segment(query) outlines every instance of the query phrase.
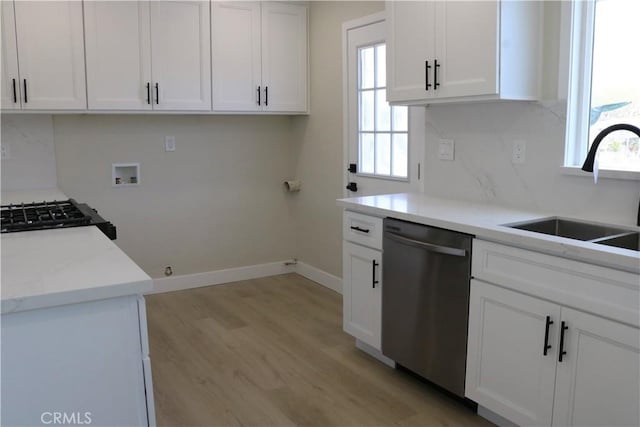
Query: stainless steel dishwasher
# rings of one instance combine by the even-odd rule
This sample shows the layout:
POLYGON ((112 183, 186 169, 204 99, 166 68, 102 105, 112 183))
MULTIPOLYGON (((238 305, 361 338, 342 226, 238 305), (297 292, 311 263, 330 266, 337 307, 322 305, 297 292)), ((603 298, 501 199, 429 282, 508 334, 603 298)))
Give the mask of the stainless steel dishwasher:
POLYGON ((443 229, 388 218, 384 220, 383 255, 382 326, 382 353, 404 367, 459 396, 464 397, 467 338, 472 236, 443 229))

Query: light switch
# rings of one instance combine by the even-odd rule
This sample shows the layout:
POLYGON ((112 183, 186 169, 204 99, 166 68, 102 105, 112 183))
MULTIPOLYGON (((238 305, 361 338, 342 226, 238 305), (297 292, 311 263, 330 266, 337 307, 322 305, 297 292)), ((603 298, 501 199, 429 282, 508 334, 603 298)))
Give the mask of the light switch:
POLYGON ((526 148, 526 140, 514 140, 512 150, 512 163, 517 164, 521 164, 525 162, 526 148))
POLYGON ((444 139, 439 139, 439 160, 454 161, 454 140, 444 139))
POLYGON ((176 143, 175 136, 165 136, 165 151, 168 152, 174 152, 176 149, 176 143))

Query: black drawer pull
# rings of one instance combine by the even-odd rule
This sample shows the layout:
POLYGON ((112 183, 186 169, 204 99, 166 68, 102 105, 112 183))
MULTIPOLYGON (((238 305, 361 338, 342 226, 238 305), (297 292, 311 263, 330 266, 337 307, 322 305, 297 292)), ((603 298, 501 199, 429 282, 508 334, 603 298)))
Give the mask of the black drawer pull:
POLYGON ((159 84, 157 81, 155 84, 156 99, 156 103, 158 106, 159 102, 159 84))
POLYGON ((550 326, 554 323, 551 319, 550 316, 546 316, 545 329, 544 343, 543 354, 545 357, 547 354, 548 350, 552 348, 552 346, 548 344, 549 332, 550 326))
POLYGON ((565 323, 566 322, 562 321, 561 324, 560 346, 559 349, 559 357, 558 361, 561 362, 563 361, 563 356, 567 354, 567 353, 564 349, 564 344, 565 332, 568 328, 565 323))
POLYGON ((375 285, 379 283, 378 279, 377 281, 376 278, 376 268, 379 264, 375 261, 377 260, 372 260, 372 288, 376 289, 375 288, 375 285))
POLYGON ((365 233, 369 233, 371 231, 368 229, 364 229, 357 226, 351 226, 350 228, 353 230, 365 233))
POLYGON ((25 104, 28 103, 27 90, 27 80, 25 79, 23 80, 24 92, 24 100, 25 104))
POLYGON ((16 103, 17 103, 17 93, 16 82, 16 78, 12 79, 13 98, 13 102, 16 103))
POLYGON ((261 104, 261 88, 259 85, 257 88, 257 105, 260 106, 261 104))
POLYGON ((150 82, 147 82, 146 86, 147 94, 147 104, 150 105, 151 103, 150 85, 150 82))
POLYGON ((438 83, 438 70, 440 67, 440 65, 437 60, 434 60, 434 90, 437 90, 438 86, 440 86, 440 83, 438 83))

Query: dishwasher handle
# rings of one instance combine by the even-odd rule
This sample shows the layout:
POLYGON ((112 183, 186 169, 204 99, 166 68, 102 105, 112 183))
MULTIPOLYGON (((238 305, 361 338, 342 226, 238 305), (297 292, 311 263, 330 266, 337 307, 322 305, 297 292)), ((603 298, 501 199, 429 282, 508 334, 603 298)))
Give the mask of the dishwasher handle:
POLYGON ((409 238, 387 231, 385 235, 395 241, 400 243, 419 248, 432 252, 441 254, 461 257, 465 257, 467 255, 467 251, 464 249, 455 248, 444 246, 437 245, 409 238))

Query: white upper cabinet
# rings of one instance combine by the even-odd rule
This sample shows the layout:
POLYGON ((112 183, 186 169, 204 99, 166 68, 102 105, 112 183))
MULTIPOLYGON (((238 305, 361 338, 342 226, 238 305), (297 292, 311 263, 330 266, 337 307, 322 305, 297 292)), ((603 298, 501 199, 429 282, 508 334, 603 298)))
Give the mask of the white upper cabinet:
POLYGON ((2 109, 21 109, 21 103, 20 80, 18 72, 18 62, 14 13, 14 6, 12 1, 2 1, 0 15, 2 32, 0 36, 1 50, 1 70, 0 74, 2 81, 0 82, 1 102, 2 109))
POLYGON ((214 110, 229 111, 260 111, 262 107, 261 68, 261 7, 259 2, 220 2, 214 1, 212 5, 212 46, 213 106, 214 110))
MULTIPOLYGON (((175 1, 162 0, 151 2, 151 33, 153 88, 153 108, 159 110, 183 110, 204 111, 211 110, 211 86, 210 23, 209 1, 175 1)), ((233 39, 227 39, 227 43, 233 44, 233 39)))
POLYGON ((514 99, 533 100, 539 97, 540 54, 541 50, 541 3, 533 1, 456 1, 449 0, 437 2, 386 1, 388 44, 388 85, 387 96, 389 101, 402 104, 422 104, 471 100, 514 99))
POLYGON ((88 105, 89 110, 151 110, 151 54, 149 1, 86 1, 84 6, 88 105))
POLYGON ((214 111, 252 111, 304 113, 308 110, 307 89, 308 59, 307 6, 275 2, 212 2, 213 107, 214 111))
POLYGON ((262 80, 265 91, 265 110, 283 112, 303 112, 307 110, 307 8, 304 6, 280 3, 265 3, 262 8, 262 80))
POLYGON ((22 101, 23 109, 48 110, 62 109, 69 110, 86 110, 85 66, 83 28, 82 3, 77 1, 17 1, 15 5, 15 16, 22 101))

